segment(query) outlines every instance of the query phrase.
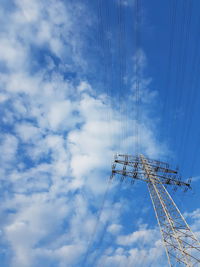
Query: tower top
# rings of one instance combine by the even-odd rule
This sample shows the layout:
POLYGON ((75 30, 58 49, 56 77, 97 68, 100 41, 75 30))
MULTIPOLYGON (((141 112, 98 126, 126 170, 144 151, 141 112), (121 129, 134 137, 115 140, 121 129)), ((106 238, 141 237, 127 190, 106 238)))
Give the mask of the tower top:
POLYGON ((153 178, 155 183, 160 183, 166 185, 170 185, 175 186, 175 191, 177 187, 182 187, 186 190, 192 187, 190 185, 191 180, 189 178, 188 182, 181 181, 181 177, 177 170, 170 168, 169 164, 165 162, 152 159, 148 158, 141 154, 136 156, 125 154, 116 154, 114 157, 114 161, 112 165, 112 173, 111 178, 113 178, 115 174, 121 175, 122 181, 126 177, 132 178, 133 183, 135 179, 141 180, 149 183, 149 173, 148 175, 144 168, 144 163, 148 164, 150 168, 150 173, 153 178))

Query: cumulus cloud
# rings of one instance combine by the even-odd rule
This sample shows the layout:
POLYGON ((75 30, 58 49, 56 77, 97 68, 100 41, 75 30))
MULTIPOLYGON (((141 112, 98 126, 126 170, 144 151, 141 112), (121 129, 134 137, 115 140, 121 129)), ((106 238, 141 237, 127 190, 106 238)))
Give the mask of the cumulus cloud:
POLYGON ((155 267, 163 266, 167 267, 168 266, 165 262, 164 253, 165 252, 160 240, 155 241, 157 242, 151 244, 151 248, 147 248, 139 249, 137 247, 128 249, 128 250, 121 247, 118 248, 114 250, 110 250, 108 249, 105 253, 99 260, 97 266, 104 266, 108 267, 115 266, 119 267, 128 266, 137 266, 141 267, 146 266, 157 266, 155 267))
POLYGON ((18 146, 18 140, 14 135, 8 134, 4 134, 1 139, 1 145, 0 143, 1 150, 1 154, 0 159, 1 157, 1 166, 9 167, 11 163, 12 164, 15 163, 16 159, 17 152, 18 146))
POLYGON ((185 212, 184 215, 185 218, 190 220, 191 222, 191 226, 193 230, 198 238, 199 240, 200 236, 200 209, 197 209, 191 212, 185 212))
POLYGON ((118 236, 117 241, 118 244, 126 246, 129 246, 133 244, 139 244, 142 242, 143 242, 147 245, 158 239, 158 235, 159 236, 158 230, 153 229, 141 229, 141 230, 133 232, 132 234, 125 236, 118 236))

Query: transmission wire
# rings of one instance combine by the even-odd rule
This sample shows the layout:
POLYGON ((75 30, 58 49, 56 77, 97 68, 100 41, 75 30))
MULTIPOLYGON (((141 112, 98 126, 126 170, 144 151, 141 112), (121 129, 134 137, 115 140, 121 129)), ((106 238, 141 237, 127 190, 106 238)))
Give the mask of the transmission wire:
POLYGON ((171 101, 172 105, 174 108, 175 113, 171 114, 171 118, 169 118, 168 123, 170 141, 173 148, 176 146, 176 141, 177 135, 176 131, 175 134, 174 131, 174 129, 176 125, 176 121, 178 113, 177 114, 178 108, 177 103, 180 96, 181 90, 178 88, 180 76, 180 72, 182 60, 183 43, 183 35, 185 31, 186 11, 186 1, 181 2, 182 5, 179 8, 180 13, 180 17, 179 24, 177 21, 177 35, 178 41, 176 42, 177 44, 177 54, 176 52, 177 57, 176 64, 174 72, 175 76, 174 77, 174 84, 172 84, 175 92, 171 101), (172 134, 173 132, 174 133, 174 138, 172 140, 172 134))
MULTIPOLYGON (((116 202, 117 198, 117 195, 119 200, 119 196, 122 189, 122 182, 119 182, 118 185, 120 185, 115 192, 111 201, 111 204, 113 207, 116 202)), ((104 238, 106 234, 106 229, 108 226, 109 225, 105 226, 103 232, 102 230, 102 234, 99 239, 100 240, 99 244, 100 242, 100 247, 99 245, 98 249, 102 249, 101 248, 103 241, 104 238)), ((109 219, 111 221, 112 221, 114 209, 112 209, 109 219)), ((119 213, 120 215, 121 213, 122 207, 121 206, 119 213)), ((95 260, 92 262, 95 262, 96 258, 95 260)), ((111 243, 113 241, 112 239, 111 243)), ((104 266, 103 264, 102 266, 104 266)))
POLYGON ((101 216, 105 203, 108 193, 110 185, 112 180, 110 179, 109 178, 107 185, 106 190, 104 194, 102 202, 99 210, 97 214, 97 218, 96 223, 94 227, 93 231, 88 244, 85 256, 83 260, 82 265, 84 267, 87 261, 88 255, 92 248, 92 244, 93 245, 96 234, 99 224, 101 217, 101 216))
MULTIPOLYGON (((187 7, 188 12, 187 13, 187 20, 185 30, 185 35, 184 50, 182 56, 182 68, 180 74, 180 78, 179 87, 182 92, 183 92, 184 88, 185 82, 187 76, 186 74, 188 73, 185 73, 188 60, 188 56, 187 49, 190 39, 190 34, 191 30, 190 28, 191 24, 192 10, 192 1, 190 0, 188 2, 189 7, 187 7)), ((183 131, 182 138, 179 138, 179 147, 177 143, 177 151, 179 156, 180 154, 180 162, 182 162, 185 157, 184 156, 184 147, 186 147, 181 144, 184 143, 185 143, 185 132, 187 131, 188 127, 186 125, 187 120, 184 120, 184 124, 186 127, 183 128, 183 131)), ((182 102, 183 98, 182 99, 183 94, 184 93, 182 93, 178 99, 178 101, 177 105, 179 110, 182 110, 183 104, 182 102)), ((178 128, 180 128, 181 127, 180 122, 180 120, 177 121, 177 117, 176 119, 178 128)), ((176 134, 175 137, 177 136, 176 134)))
MULTIPOLYGON (((183 141, 184 143, 188 140, 189 143, 189 139, 188 139, 190 131, 192 124, 192 116, 194 112, 194 108, 196 107, 196 103, 197 99, 195 92, 195 89, 198 88, 198 82, 199 76, 197 71, 198 71, 200 65, 199 62, 200 58, 199 47, 200 35, 200 31, 199 29, 195 43, 195 47, 194 51, 192 64, 190 76, 190 88, 191 88, 187 99, 186 112, 186 123, 188 120, 188 124, 185 125, 185 133, 183 141)), ((200 29, 200 18, 198 22, 197 28, 200 29)), ((180 144, 180 146, 182 149, 182 154, 183 152, 183 145, 181 146, 180 144)), ((183 165, 184 165, 185 159, 184 157, 183 161, 183 165)), ((195 156, 193 152, 193 157, 195 156)))
POLYGON ((177 0, 171 0, 170 9, 170 15, 169 13, 170 19, 170 28, 169 43, 168 58, 168 62, 166 74, 165 80, 166 78, 165 85, 166 83, 165 89, 163 102, 162 115, 163 122, 164 128, 165 129, 160 132, 160 139, 163 137, 168 138, 169 134, 169 124, 167 120, 167 116, 171 116, 172 115, 168 112, 169 108, 168 106, 169 104, 170 95, 172 72, 172 67, 174 46, 175 32, 176 23, 177 13, 177 0))
POLYGON ((135 36, 135 85, 136 103, 136 145, 135 150, 137 156, 139 153, 139 144, 140 140, 139 136, 140 132, 139 133, 140 124, 139 120, 140 120, 140 96, 140 58, 139 52, 140 38, 139 32, 140 28, 140 0, 135 0, 135 4, 134 8, 135 14, 134 26, 135 36))

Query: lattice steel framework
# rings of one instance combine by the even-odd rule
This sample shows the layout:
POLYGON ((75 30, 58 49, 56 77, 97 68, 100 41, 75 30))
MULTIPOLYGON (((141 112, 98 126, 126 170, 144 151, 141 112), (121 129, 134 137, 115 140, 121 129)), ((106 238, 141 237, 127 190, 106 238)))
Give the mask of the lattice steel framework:
POLYGON ((115 156, 115 158, 112 167, 112 172, 111 179, 116 174, 122 175, 121 176, 122 181, 126 177, 132 178, 132 183, 137 179, 147 182, 150 195, 160 229, 168 260, 169 266, 176 266, 182 264, 182 266, 200 266, 200 244, 183 217, 172 198, 166 189, 166 185, 172 185, 176 187, 183 187, 186 191, 190 186, 190 180, 188 183, 181 181, 180 177, 177 170, 173 170, 169 168, 169 164, 159 161, 148 159, 142 155, 138 156, 123 155, 119 154, 115 156), (119 169, 116 167, 123 165, 123 167, 119 169))

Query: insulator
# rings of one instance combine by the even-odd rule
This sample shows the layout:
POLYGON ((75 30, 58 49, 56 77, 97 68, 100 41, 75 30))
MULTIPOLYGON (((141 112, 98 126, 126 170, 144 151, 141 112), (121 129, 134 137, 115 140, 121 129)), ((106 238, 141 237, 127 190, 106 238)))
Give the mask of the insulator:
POLYGON ((110 174, 110 179, 113 179, 114 175, 113 171, 111 175, 110 174))
POLYGON ((125 178, 125 176, 121 176, 121 177, 120 181, 123 182, 125 178))
POLYGON ((137 168, 138 167, 138 163, 137 161, 134 165, 134 168, 137 168))
POLYGON ((116 166, 116 164, 112 164, 112 170, 114 170, 116 166))
POLYGON ((124 175, 125 177, 126 173, 126 166, 125 165, 123 166, 122 175, 124 175))
POLYGON ((133 178, 137 178, 138 173, 136 172, 133 173, 133 178))
POLYGON ((117 172, 118 171, 112 170, 112 175, 115 175, 117 172))
POLYGON ((131 185, 133 185, 135 182, 136 181, 132 179, 131 181, 131 185))
POLYGON ((180 175, 176 175, 178 181, 181 181, 181 176, 180 175))
POLYGON ((188 187, 185 187, 184 190, 184 192, 187 192, 188 191, 188 187))
POLYGON ((176 187, 178 186, 174 186, 173 190, 176 192, 178 188, 176 187))
POLYGON ((127 184, 128 183, 128 179, 124 179, 126 180, 123 182, 127 184))
POLYGON ((156 166, 154 170, 156 173, 159 169, 158 165, 157 168, 156 166))

